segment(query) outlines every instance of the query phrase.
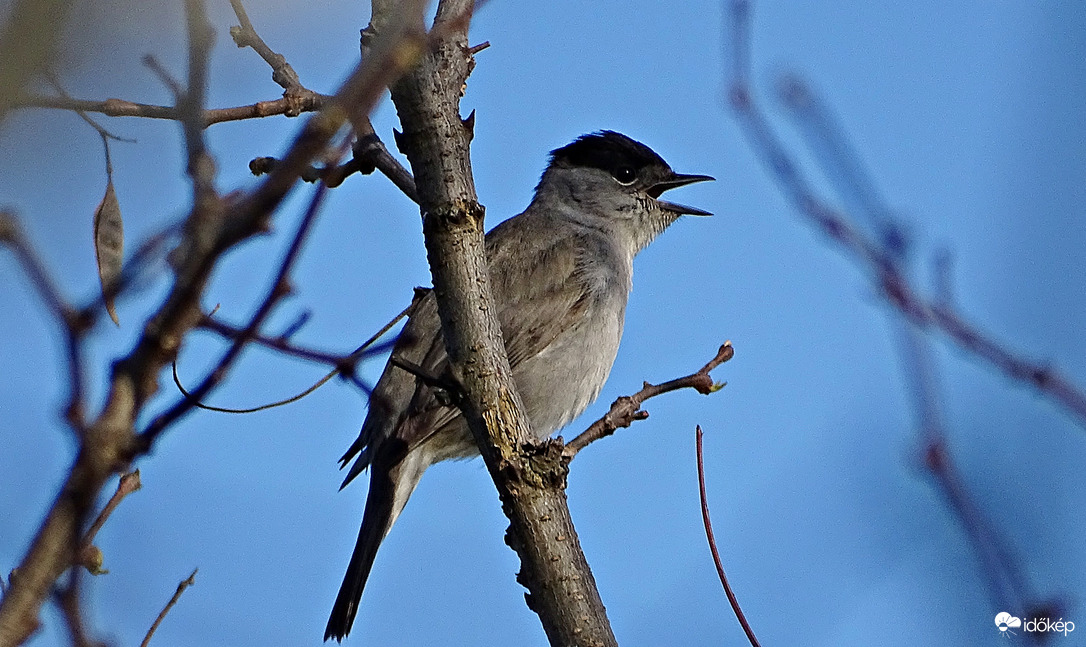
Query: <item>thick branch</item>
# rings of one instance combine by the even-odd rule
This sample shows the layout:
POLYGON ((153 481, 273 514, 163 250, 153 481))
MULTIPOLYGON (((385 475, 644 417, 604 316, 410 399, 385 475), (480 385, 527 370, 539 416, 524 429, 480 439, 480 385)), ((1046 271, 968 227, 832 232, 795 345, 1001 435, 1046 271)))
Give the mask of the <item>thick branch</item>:
MULTIPOLYGON (((567 469, 558 443, 536 444, 513 383, 490 290, 484 250, 483 209, 476 200, 469 157, 470 132, 459 116, 459 98, 473 63, 467 43, 467 28, 473 6, 471 0, 442 0, 433 29, 446 35, 415 69, 394 86, 392 94, 404 129, 401 146, 411 163, 424 222, 424 232, 446 347, 454 372, 464 387, 464 413, 503 502, 503 509, 511 523, 506 540, 520 555, 522 567, 518 580, 529 589, 528 606, 538 613, 552 645, 616 645, 604 608, 569 515, 564 490, 567 469)), ((384 0, 374 0, 372 29, 379 34, 389 5, 384 0)))

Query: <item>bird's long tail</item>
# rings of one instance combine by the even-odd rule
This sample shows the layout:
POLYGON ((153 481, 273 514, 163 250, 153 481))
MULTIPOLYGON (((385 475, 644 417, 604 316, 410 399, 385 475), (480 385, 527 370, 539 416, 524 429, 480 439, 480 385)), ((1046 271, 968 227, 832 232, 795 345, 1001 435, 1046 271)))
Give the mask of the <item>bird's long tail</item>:
POLYGON ((325 630, 324 640, 331 638, 341 641, 350 632, 358 606, 380 544, 402 510, 426 468, 425 459, 416 452, 410 452, 399 460, 386 461, 377 456, 371 466, 371 480, 359 535, 325 630))

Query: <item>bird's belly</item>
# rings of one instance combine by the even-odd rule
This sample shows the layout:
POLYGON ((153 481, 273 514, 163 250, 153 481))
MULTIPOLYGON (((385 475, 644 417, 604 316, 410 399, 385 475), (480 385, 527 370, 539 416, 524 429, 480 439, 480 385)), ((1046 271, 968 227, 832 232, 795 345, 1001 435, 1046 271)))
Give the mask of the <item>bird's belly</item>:
POLYGON ((584 319, 576 326, 564 332, 536 356, 523 360, 512 372, 536 438, 544 439, 565 426, 582 413, 597 397, 609 374, 616 356, 622 332, 622 312, 597 311, 584 319))

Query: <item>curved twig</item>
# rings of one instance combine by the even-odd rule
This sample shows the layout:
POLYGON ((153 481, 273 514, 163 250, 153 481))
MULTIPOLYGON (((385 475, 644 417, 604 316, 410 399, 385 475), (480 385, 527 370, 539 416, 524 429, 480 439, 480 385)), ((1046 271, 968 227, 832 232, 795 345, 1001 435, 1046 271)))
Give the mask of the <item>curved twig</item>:
POLYGON ((696 428, 696 450, 699 491, 703 521, 709 545, 717 572, 729 602, 752 647, 759 647, 759 643, 742 610, 726 576, 718 551, 713 531, 708 507, 704 473, 703 456, 703 432, 699 424, 696 428))

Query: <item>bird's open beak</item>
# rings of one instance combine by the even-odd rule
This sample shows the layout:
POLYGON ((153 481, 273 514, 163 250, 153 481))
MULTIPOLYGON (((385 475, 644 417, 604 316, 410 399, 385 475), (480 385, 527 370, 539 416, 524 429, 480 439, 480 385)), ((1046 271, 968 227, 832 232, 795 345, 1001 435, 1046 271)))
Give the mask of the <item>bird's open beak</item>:
POLYGON ((669 178, 657 183, 647 189, 647 193, 655 199, 662 208, 679 214, 703 216, 711 216, 711 213, 700 209, 663 200, 659 200, 659 196, 666 191, 694 183, 706 181, 715 181, 713 177, 707 175, 685 174, 674 174, 669 178))

